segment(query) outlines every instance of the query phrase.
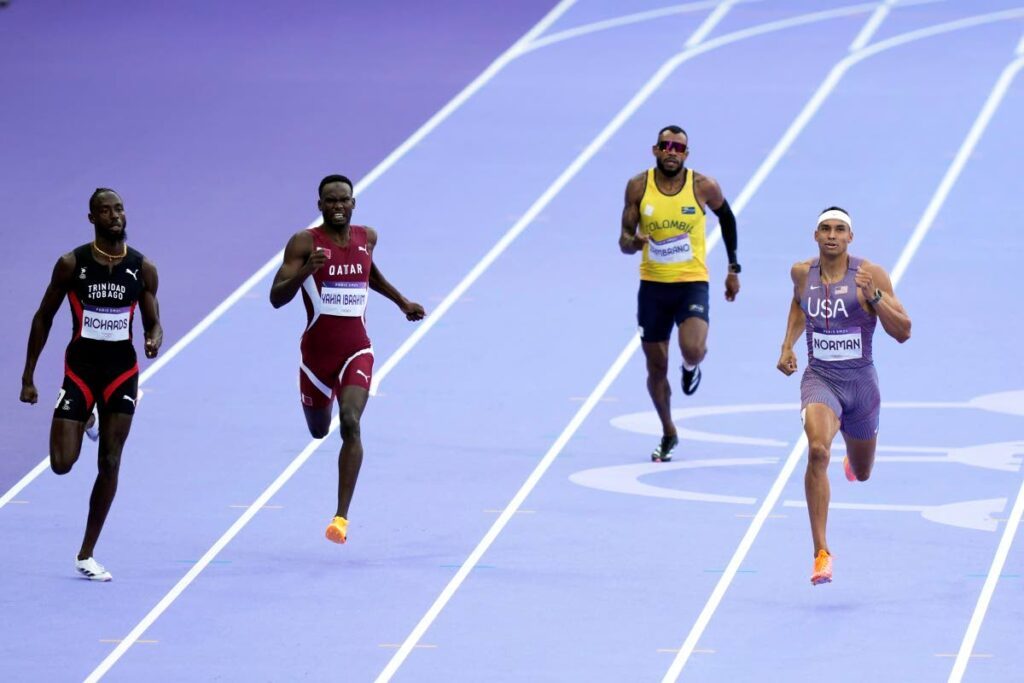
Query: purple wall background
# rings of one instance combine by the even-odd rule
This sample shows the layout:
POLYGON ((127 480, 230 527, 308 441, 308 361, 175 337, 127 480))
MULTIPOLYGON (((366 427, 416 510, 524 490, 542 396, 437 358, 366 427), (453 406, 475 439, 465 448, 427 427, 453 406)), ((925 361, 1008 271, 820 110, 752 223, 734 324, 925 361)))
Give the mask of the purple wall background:
MULTIPOLYGON (((59 385, 70 320, 65 307, 58 316, 35 376, 41 402, 32 408, 18 402, 26 339, 32 317, 57 256, 93 237, 86 217, 88 196, 96 186, 113 186, 125 198, 130 242, 159 265, 165 349, 175 342, 316 215, 316 182, 327 172, 343 172, 357 181, 542 17, 555 0, 521 0, 503 6, 500 14, 477 0, 448 0, 444 3, 347 3, 319 0, 277 4, 204 2, 143 3, 115 0, 96 3, 16 0, 0 13, 0 198, 5 209, 1 227, 7 253, 0 266, 0 298, 7 322, 0 368, 0 494, 46 455, 51 406, 59 385)), ((239 338, 239 354, 259 339, 239 338)))

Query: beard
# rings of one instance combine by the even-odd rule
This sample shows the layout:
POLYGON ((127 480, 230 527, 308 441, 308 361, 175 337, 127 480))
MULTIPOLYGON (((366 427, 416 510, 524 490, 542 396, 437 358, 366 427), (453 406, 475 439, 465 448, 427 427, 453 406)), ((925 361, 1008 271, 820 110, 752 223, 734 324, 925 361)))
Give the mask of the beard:
POLYGON ((97 237, 112 242, 116 242, 127 239, 127 227, 126 222, 123 223, 120 231, 115 231, 108 228, 102 228, 97 226, 95 232, 97 237))
POLYGON ((673 170, 670 170, 665 167, 660 159, 656 160, 656 165, 663 175, 670 178, 677 176, 684 168, 684 164, 680 163, 679 167, 673 170))

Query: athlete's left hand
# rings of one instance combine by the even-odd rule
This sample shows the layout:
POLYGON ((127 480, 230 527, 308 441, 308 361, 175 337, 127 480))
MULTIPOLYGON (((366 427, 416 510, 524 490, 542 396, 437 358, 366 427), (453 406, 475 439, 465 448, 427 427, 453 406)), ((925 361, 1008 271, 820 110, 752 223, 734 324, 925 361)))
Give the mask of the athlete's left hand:
POLYGON ((855 274, 855 282, 866 299, 872 299, 875 295, 876 287, 871 273, 861 264, 855 274))
POLYGON ((725 297, 727 301, 731 302, 735 300, 740 290, 740 282, 737 273, 729 273, 726 278, 725 283, 725 297))
POLYGON ((407 320, 412 321, 417 321, 423 319, 425 316, 425 310, 420 304, 412 302, 407 302, 400 306, 402 311, 406 316, 407 320))
POLYGON ((147 358, 154 358, 157 356, 159 349, 162 344, 162 334, 152 338, 147 337, 144 344, 145 354, 147 358))

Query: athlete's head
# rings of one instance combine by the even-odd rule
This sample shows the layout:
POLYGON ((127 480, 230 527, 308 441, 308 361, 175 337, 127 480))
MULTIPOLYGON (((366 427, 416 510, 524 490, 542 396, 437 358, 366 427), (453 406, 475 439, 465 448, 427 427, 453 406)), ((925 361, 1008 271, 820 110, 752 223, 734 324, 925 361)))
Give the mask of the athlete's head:
POLYGON ((336 229, 341 229, 347 226, 350 222, 355 203, 353 192, 353 184, 348 178, 342 175, 328 175, 320 182, 318 191, 319 195, 318 206, 322 214, 324 226, 336 229))
POLYGON ((837 206, 831 206, 819 213, 814 237, 818 244, 822 256, 833 256, 845 253, 849 244, 853 239, 852 220, 848 212, 837 206))
POLYGON ((688 137, 686 133, 680 126, 670 125, 662 128, 659 132, 656 144, 651 148, 656 160, 657 168, 666 176, 673 177, 681 171, 688 156, 688 137))
POLYGON ((126 238, 126 216, 122 200, 114 190, 107 188, 97 188, 90 198, 88 220, 94 225, 96 236, 113 241, 118 241, 126 238))

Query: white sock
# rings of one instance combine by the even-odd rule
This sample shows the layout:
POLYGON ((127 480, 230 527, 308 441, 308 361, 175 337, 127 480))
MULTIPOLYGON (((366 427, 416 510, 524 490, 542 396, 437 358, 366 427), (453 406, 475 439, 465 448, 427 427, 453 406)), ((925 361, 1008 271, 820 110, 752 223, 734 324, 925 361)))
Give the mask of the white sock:
POLYGON ((692 366, 690 365, 684 360, 682 364, 682 367, 687 371, 691 372, 696 369, 696 365, 692 366))

